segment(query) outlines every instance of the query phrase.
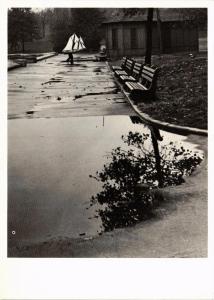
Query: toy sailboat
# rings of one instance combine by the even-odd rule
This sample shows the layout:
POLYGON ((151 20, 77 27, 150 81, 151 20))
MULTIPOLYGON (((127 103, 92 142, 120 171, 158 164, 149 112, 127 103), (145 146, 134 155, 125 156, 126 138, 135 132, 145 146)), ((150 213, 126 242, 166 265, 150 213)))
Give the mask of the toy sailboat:
POLYGON ((81 36, 79 37, 74 33, 69 39, 66 46, 65 47, 62 51, 64 53, 72 53, 80 51, 86 49, 85 45, 81 36))

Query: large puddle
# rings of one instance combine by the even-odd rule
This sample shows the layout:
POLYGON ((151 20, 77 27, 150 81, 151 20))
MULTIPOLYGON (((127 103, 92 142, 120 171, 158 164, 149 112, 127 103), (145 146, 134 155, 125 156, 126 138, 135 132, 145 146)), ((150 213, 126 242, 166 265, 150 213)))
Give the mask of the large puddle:
MULTIPOLYGON (((101 191, 102 184, 89 176, 103 169, 103 165, 109 161, 107 157, 115 147, 127 147, 121 139, 121 135, 127 135, 129 131, 144 133, 150 133, 150 130, 139 123, 137 117, 121 116, 109 116, 99 117, 85 117, 48 119, 12 120, 8 122, 9 143, 8 148, 8 227, 9 241, 11 245, 20 245, 26 242, 33 242, 55 237, 89 238, 100 233, 103 229, 102 222, 96 211, 98 207, 96 205, 90 206, 91 197, 101 191)), ((160 132, 163 137, 162 145, 172 142, 182 143, 185 149, 197 151, 194 145, 186 142, 184 137, 164 132, 160 132)), ((146 146, 148 151, 153 147, 149 141, 146 146)))

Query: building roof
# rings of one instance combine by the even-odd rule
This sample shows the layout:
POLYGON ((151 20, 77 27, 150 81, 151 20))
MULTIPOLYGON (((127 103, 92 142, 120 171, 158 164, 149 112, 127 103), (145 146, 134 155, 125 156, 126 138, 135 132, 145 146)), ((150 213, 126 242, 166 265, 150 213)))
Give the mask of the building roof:
MULTIPOLYGON (((132 16, 132 13, 125 14, 124 9, 116 9, 114 13, 110 16, 108 16, 106 20, 103 24, 114 23, 136 22, 140 22, 147 21, 147 8, 135 8, 135 12, 132 16)), ((184 17, 184 13, 183 15, 182 10, 186 10, 187 9, 173 8, 160 8, 159 11, 160 18, 162 22, 177 21, 181 21, 188 20, 187 16, 184 17)), ((156 9, 154 9, 153 16, 153 21, 157 21, 157 16, 156 9)))

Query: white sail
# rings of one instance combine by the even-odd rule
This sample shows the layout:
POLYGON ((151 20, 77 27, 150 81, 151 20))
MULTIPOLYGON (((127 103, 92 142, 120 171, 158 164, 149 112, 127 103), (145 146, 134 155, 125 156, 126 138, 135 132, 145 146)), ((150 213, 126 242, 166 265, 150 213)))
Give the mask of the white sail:
POLYGON ((80 49, 86 49, 85 45, 81 36, 80 35, 79 42, 80 45, 78 46, 82 48, 80 49))
POLYGON ((77 52, 81 50, 86 49, 86 48, 83 41, 81 37, 79 39, 76 34, 73 34, 69 39, 66 46, 65 47, 62 51, 64 53, 77 52))
POLYGON ((75 40, 76 40, 79 38, 75 35, 77 34, 73 34, 69 39, 66 46, 65 47, 62 52, 67 53, 72 52, 73 46, 74 48, 75 40))

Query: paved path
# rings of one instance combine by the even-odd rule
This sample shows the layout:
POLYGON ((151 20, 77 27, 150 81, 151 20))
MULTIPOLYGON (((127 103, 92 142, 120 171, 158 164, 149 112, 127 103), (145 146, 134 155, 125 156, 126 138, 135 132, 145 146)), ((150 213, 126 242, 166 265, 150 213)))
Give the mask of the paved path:
POLYGON ((35 64, 30 64, 25 68, 11 71, 8 76, 8 115, 9 119, 18 118, 63 117, 99 115, 128 115, 133 111, 124 99, 123 95, 117 88, 105 62, 81 61, 77 62, 72 66, 62 61, 68 58, 64 55, 58 55, 47 60, 39 62, 35 64))
POLYGON ((123 95, 117 88, 105 62, 79 61, 72 66, 62 62, 67 56, 60 55, 35 64, 29 64, 26 68, 12 71, 9 74, 8 113, 9 117, 8 128, 8 183, 9 187, 8 196, 8 203, 9 245, 14 245, 43 240, 48 237, 62 236, 77 237, 82 233, 86 235, 95 235, 100 228, 98 220, 94 222, 87 219, 94 216, 94 210, 86 210, 90 203, 91 196, 97 193, 98 185, 96 181, 89 178, 89 174, 95 174, 97 170, 101 170, 106 160, 106 153, 121 144, 121 135, 126 133, 134 126, 128 115, 135 115, 132 109, 125 101, 123 95))
POLYGON ((22 65, 21 63, 18 63, 14 61, 9 59, 8 62, 8 70, 13 70, 19 68, 27 66, 25 65, 23 61, 22 65))
MULTIPOLYGON (((166 203, 160 209, 160 218, 141 223, 135 227, 117 230, 101 236, 81 238, 69 237, 73 227, 88 229, 85 212, 81 208, 88 191, 94 193, 94 186, 88 182, 88 172, 93 173, 103 165, 103 155, 117 145, 122 132, 130 129, 129 114, 133 115, 133 111, 125 101, 123 95, 119 92, 105 62, 78 62, 73 67, 62 62, 65 56, 57 56, 22 69, 14 70, 9 73, 8 113, 9 117, 9 153, 8 157, 9 193, 9 256, 88 257, 205 257, 207 253, 207 170, 205 161, 200 172, 189 178, 186 183, 179 187, 166 189, 165 194, 166 203), (29 239, 34 239, 34 245, 23 246, 19 241, 24 238, 29 239), (48 239, 44 241, 35 240, 35 236, 43 237, 44 230, 48 235, 48 239), (11 234, 16 229, 16 235, 11 234), (67 232, 65 237, 65 228, 67 232)), ((207 150, 207 138, 190 137, 189 141, 200 145, 203 150, 207 150)))

